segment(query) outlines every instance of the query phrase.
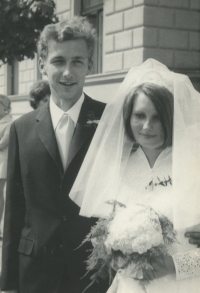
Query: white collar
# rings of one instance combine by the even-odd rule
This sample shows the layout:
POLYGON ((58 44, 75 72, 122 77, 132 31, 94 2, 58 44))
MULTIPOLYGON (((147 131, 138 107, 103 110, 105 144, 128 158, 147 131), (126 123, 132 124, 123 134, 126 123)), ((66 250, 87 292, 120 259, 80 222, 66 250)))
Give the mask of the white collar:
POLYGON ((84 94, 83 92, 81 96, 78 100, 67 112, 65 112, 57 106, 53 100, 52 95, 50 98, 50 111, 53 127, 55 132, 58 123, 63 115, 64 114, 68 114, 74 123, 75 127, 76 126, 81 108, 82 104, 84 100, 84 94))

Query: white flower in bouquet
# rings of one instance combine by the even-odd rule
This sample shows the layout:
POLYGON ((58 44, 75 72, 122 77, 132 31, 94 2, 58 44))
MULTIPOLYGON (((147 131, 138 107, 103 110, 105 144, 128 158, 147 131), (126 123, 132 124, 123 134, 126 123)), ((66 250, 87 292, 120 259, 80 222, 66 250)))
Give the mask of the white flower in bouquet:
POLYGON ((113 220, 109 223, 108 230, 108 234, 107 238, 104 243, 108 251, 112 249, 116 251, 119 250, 123 253, 128 254, 136 252, 142 254, 146 252, 150 249, 164 243, 161 226, 158 215, 150 208, 146 206, 134 205, 125 208, 121 207, 117 207, 116 214, 113 220))
POLYGON ((148 281, 143 280, 143 269, 152 270, 151 261, 156 259, 158 257, 162 257, 169 255, 168 246, 177 241, 176 238, 176 232, 173 228, 173 224, 166 216, 156 213, 151 207, 142 205, 129 205, 128 207, 116 201, 110 201, 107 203, 113 205, 113 211, 107 218, 98 220, 96 224, 83 242, 91 241, 94 246, 87 262, 87 267, 88 271, 97 270, 92 277, 92 282, 89 286, 100 278, 106 278, 108 275, 111 283, 116 271, 126 274, 131 275, 131 277, 138 279, 144 291, 148 281))

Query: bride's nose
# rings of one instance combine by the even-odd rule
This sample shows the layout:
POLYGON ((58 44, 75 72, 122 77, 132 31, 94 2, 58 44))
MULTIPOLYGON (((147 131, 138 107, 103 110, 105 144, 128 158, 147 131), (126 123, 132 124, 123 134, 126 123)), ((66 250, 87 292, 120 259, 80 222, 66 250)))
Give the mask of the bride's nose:
POLYGON ((153 127, 152 123, 150 119, 148 119, 144 122, 143 126, 143 130, 147 131, 151 131, 153 128, 153 127))

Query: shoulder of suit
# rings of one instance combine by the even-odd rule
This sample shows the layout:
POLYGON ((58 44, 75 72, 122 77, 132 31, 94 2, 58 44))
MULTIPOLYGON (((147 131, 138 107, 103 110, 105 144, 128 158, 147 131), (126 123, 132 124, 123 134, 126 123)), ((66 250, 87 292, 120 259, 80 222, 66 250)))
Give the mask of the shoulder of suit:
POLYGON ((22 117, 17 118, 14 122, 16 125, 20 125, 26 123, 26 124, 30 122, 31 124, 34 121, 36 121, 36 118, 40 110, 39 109, 35 109, 37 110, 34 110, 21 116, 22 117))
MULTIPOLYGON (((33 121, 36 121, 36 118, 41 110, 41 108, 39 109, 37 109, 23 115, 19 118, 14 121, 16 125, 23 125, 29 123, 33 123, 33 121)), ((102 102, 92 99, 92 98, 85 94, 85 102, 88 103, 88 107, 90 108, 96 113, 101 116, 105 108, 106 104, 102 102)), ((48 111, 48 106, 47 108, 44 104, 42 111, 48 111)))
POLYGON ((102 113, 104 110, 106 106, 106 104, 102 102, 92 99, 92 98, 85 94, 85 101, 88 102, 89 105, 93 110, 95 112, 102 114, 102 113))

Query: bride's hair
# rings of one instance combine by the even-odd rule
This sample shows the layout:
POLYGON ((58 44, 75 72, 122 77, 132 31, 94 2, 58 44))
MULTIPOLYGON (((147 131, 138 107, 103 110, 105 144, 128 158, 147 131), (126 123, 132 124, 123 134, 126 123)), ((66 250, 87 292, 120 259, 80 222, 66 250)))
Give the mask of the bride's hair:
POLYGON ((162 86, 147 82, 133 88, 128 94, 125 99, 123 107, 123 117, 124 121, 125 131, 129 138, 133 141, 135 141, 132 131, 130 123, 132 113, 134 104, 136 99, 140 93, 144 93, 152 102, 158 114, 164 133, 164 142, 161 148, 164 148, 172 145, 173 118, 174 109, 174 98, 172 93, 166 88, 162 86))

